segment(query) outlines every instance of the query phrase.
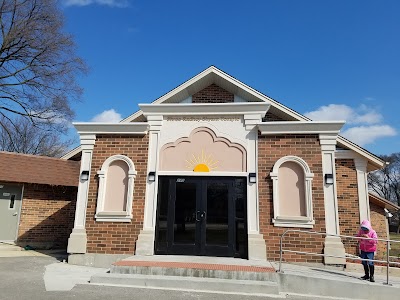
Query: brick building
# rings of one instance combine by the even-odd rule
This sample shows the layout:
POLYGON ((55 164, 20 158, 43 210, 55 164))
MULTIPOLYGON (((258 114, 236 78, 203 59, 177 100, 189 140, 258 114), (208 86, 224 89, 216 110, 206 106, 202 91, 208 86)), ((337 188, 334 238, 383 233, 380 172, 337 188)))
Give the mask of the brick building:
POLYGON ((36 248, 65 248, 73 226, 79 173, 79 162, 47 157, 4 152, 0 152, 0 161, 2 166, 0 170, 0 241, 15 242, 22 246, 29 245, 36 248))
POLYGON ((280 236, 287 230, 302 230, 288 232, 283 243, 288 249, 318 253, 326 256, 307 256, 291 253, 285 254, 285 260, 337 264, 344 263, 344 259, 331 256, 357 252, 355 242, 336 235, 355 235, 361 220, 371 219, 366 176, 368 172, 384 167, 384 162, 374 155, 340 136, 343 121, 312 121, 214 67, 210 67, 150 104, 139 104, 140 110, 116 124, 94 123, 74 123, 81 140, 81 146, 63 158, 81 159, 79 184, 74 227, 69 239, 68 248, 71 260, 80 256, 155 255, 159 254, 220 256, 250 259, 275 260, 279 257, 280 236), (311 230, 328 235, 310 234, 311 230))

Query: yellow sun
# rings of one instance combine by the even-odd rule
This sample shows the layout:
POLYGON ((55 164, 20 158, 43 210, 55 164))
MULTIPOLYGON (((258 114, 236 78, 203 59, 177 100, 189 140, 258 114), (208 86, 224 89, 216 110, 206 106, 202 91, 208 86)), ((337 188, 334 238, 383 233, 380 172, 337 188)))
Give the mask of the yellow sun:
POLYGON ((192 153, 192 158, 186 160, 187 166, 187 168, 194 171, 195 172, 209 172, 217 168, 218 161, 213 160, 212 156, 211 154, 207 155, 206 155, 202 149, 201 154, 196 155, 192 153))
POLYGON ((198 166, 197 164, 193 170, 195 172, 209 172, 210 170, 208 166, 204 164, 198 164, 198 166))

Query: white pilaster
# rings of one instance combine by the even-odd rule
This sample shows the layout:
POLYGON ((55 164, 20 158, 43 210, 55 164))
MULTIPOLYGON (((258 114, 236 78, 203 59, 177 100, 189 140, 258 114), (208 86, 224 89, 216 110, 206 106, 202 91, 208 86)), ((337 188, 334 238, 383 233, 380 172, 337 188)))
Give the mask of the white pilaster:
POLYGON ((370 220, 370 210, 368 194, 367 171, 367 160, 360 157, 361 158, 355 158, 354 161, 357 174, 358 197, 359 202, 359 206, 360 224, 364 220, 370 220))
POLYGON ((263 115, 257 114, 246 114, 244 117, 245 127, 248 132, 247 137, 248 141, 247 154, 247 169, 248 173, 257 173, 257 178, 256 183, 248 183, 247 188, 247 213, 248 235, 248 256, 249 260, 266 260, 266 245, 262 234, 259 233, 259 208, 258 187, 258 183, 260 179, 258 176, 258 129, 256 125, 260 123, 263 115))
POLYGON ((326 233, 328 234, 325 239, 324 254, 327 255, 343 256, 343 258, 338 258, 326 256, 324 257, 325 264, 345 264, 345 250, 340 237, 333 236, 329 236, 329 234, 334 235, 340 234, 339 227, 338 209, 337 198, 336 179, 335 156, 337 134, 320 134, 319 136, 322 154, 323 187, 324 193, 325 217, 326 233), (333 174, 333 184, 325 184, 325 174, 333 174))
POLYGON ((158 171, 160 132, 163 121, 163 116, 159 115, 154 116, 150 115, 147 118, 149 126, 148 164, 147 173, 152 171, 156 172, 156 177, 154 182, 149 182, 147 178, 146 188, 146 192, 144 214, 143 230, 141 230, 136 243, 136 248, 135 255, 154 255, 155 226, 156 218, 157 199, 158 179, 157 169, 158 171))
POLYGON ((84 171, 89 171, 89 179, 84 181, 79 178, 77 198, 75 216, 74 227, 68 241, 67 253, 86 253, 86 249, 87 239, 85 227, 86 217, 86 213, 88 197, 88 192, 90 180, 90 176, 92 157, 96 136, 91 134, 90 134, 80 136, 82 153, 80 170, 80 174, 84 171))

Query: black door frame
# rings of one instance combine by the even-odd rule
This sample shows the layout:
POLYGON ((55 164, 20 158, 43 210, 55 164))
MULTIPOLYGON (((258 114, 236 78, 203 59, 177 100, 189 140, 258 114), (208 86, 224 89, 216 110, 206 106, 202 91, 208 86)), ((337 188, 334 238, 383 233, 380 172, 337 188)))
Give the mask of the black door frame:
MULTIPOLYGON (((157 231, 159 217, 160 203, 167 199, 161 199, 160 192, 159 193, 157 208, 156 233, 155 242, 155 254, 193 255, 221 256, 222 257, 236 257, 247 258, 247 197, 244 198, 243 209, 244 221, 242 224, 245 235, 244 241, 245 245, 241 245, 242 249, 239 254, 238 245, 239 241, 237 232, 238 228, 238 219, 236 215, 236 198, 234 181, 239 178, 246 184, 246 178, 238 177, 230 177, 178 176, 159 176, 159 182, 163 181, 163 185, 168 183, 168 203, 166 243, 166 247, 158 247, 157 243, 158 239, 158 229, 157 231), (183 179, 185 183, 191 183, 196 185, 196 211, 195 216, 196 220, 195 239, 194 244, 174 244, 174 238, 176 191, 176 184, 179 179, 183 179), (228 230, 228 241, 227 245, 208 245, 206 241, 207 217, 208 186, 213 183, 226 183, 228 190, 228 218, 227 222, 228 230)), ((247 185, 243 184, 244 194, 246 195, 247 185)))

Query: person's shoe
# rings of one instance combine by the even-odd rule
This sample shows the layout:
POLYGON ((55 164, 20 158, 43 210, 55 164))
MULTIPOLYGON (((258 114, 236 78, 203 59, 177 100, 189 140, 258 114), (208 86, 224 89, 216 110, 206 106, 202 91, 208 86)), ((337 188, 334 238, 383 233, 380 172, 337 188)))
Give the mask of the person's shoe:
POLYGON ((372 265, 373 266, 369 266, 370 272, 370 282, 375 282, 374 277, 374 266, 372 265))
POLYGON ((367 280, 371 277, 368 275, 370 274, 368 265, 365 265, 363 264, 365 275, 361 277, 361 279, 366 280, 367 280))

